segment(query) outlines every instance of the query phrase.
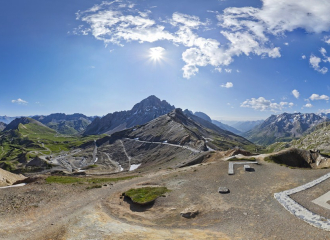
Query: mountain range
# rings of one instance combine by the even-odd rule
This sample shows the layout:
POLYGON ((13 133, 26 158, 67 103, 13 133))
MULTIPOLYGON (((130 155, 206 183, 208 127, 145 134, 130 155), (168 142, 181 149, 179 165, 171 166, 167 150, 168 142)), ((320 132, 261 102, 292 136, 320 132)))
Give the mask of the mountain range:
POLYGON ((287 142, 300 137, 305 133, 310 130, 317 125, 327 120, 327 116, 322 116, 312 113, 283 113, 278 115, 273 115, 268 118, 261 124, 248 131, 243 134, 244 137, 257 144, 263 145, 267 145, 271 144, 275 142, 287 142))
POLYGON ((56 114, 51 114, 47 116, 33 116, 32 118, 55 130, 56 131, 61 134, 72 135, 84 132, 87 127, 92 121, 95 117, 88 117, 82 114, 76 113, 71 115, 67 115, 63 113, 54 113, 56 114))

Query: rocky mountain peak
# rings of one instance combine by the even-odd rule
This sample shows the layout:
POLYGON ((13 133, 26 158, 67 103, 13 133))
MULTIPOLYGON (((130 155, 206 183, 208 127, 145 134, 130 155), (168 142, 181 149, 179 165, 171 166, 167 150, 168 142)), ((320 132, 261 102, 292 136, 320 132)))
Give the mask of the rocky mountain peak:
POLYGON ((134 106, 131 111, 136 114, 138 113, 145 112, 153 111, 158 110, 168 110, 166 109, 173 110, 174 108, 174 106, 172 106, 164 100, 162 102, 160 99, 153 95, 152 95, 147 98, 136 104, 134 106))
POLYGON ((122 130, 128 128, 138 125, 144 124, 158 117, 166 114, 172 111, 175 107, 171 105, 164 100, 162 101, 154 95, 149 96, 149 97, 134 105, 132 109, 128 111, 125 111, 110 113, 105 116, 101 118, 97 118, 86 128, 85 135, 99 134, 106 133, 111 134, 122 130))

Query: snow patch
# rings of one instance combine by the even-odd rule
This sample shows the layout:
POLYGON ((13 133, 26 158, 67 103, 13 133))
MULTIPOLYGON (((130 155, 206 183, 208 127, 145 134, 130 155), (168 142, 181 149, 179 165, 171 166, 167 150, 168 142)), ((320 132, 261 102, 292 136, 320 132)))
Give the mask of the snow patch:
POLYGON ((141 164, 132 164, 130 167, 129 171, 132 171, 138 168, 138 166, 139 168, 141 164))

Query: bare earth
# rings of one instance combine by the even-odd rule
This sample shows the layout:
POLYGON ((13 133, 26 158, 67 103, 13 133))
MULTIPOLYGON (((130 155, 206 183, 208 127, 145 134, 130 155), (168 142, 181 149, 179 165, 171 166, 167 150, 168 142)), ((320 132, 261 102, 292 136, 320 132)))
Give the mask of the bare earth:
MULTIPOLYGON (((326 174, 329 170, 310 170, 292 169, 274 164, 261 161, 261 165, 253 165, 255 172, 245 172, 242 166, 235 165, 235 175, 228 176, 228 162, 220 161, 214 161, 210 158, 210 163, 206 163, 184 168, 160 170, 155 173, 136 170, 129 174, 137 174, 141 177, 116 183, 97 189, 87 190, 84 184, 71 185, 47 184, 42 179, 22 187, 7 189, 0 189, 0 239, 156 239, 329 239, 330 233, 311 226, 292 215, 281 206, 273 197, 274 193, 293 188, 326 174), (140 207, 131 204, 128 200, 121 197, 121 193, 133 187, 152 186, 165 186, 171 190, 165 197, 158 198, 152 206, 140 207), (193 207, 199 210, 200 214, 190 220, 180 216, 180 212, 188 207, 193 207), (230 194, 220 194, 216 191, 221 185, 230 189, 230 194)), ((321 186, 312 193, 311 201, 330 189, 325 186, 321 186)), ((305 199, 300 195, 295 197, 303 204, 305 199)), ((328 215, 330 210, 322 209, 328 215)), ((122 173, 115 176, 126 175, 122 173)))

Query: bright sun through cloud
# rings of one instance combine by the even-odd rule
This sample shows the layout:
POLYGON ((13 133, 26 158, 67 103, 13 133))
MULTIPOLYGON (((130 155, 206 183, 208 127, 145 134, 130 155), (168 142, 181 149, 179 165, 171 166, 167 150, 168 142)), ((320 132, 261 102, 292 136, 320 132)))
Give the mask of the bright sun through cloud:
POLYGON ((155 48, 150 48, 150 55, 149 53, 150 58, 154 61, 158 61, 162 59, 163 57, 163 55, 165 51, 165 49, 161 47, 153 47, 155 48))

